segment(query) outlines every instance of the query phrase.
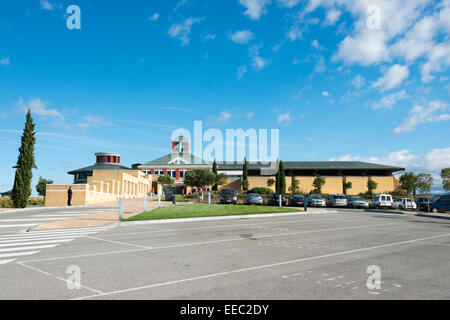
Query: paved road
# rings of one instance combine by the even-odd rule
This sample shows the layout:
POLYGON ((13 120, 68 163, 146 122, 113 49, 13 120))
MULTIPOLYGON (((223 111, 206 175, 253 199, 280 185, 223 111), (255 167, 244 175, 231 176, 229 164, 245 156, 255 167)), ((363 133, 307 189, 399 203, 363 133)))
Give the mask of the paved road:
MULTIPOLYGON (((450 299, 450 221, 445 220, 393 214, 370 213, 339 209, 339 213, 301 214, 297 216, 145 225, 121 226, 82 236, 54 247, 45 249, 29 257, 17 257, 15 261, 0 266, 0 299, 450 299), (75 280, 80 274, 81 288, 75 290, 68 280, 75 280), (381 277, 379 281, 368 273, 368 267, 370 272, 379 268, 381 277), (367 287, 367 280, 376 287, 367 287)), ((46 238, 49 234, 33 233, 34 239, 46 238)))

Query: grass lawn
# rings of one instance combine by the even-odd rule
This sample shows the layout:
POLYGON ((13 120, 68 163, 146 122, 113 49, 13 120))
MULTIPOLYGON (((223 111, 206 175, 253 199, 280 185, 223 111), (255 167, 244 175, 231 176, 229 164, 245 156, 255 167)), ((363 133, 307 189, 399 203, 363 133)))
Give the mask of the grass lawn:
POLYGON ((159 208, 133 217, 122 221, 138 221, 147 220, 170 219, 180 218, 203 217, 221 216, 242 215, 273 213, 294 212, 303 211, 303 209, 283 208, 278 207, 258 206, 232 205, 205 205, 196 205, 174 206, 159 208))

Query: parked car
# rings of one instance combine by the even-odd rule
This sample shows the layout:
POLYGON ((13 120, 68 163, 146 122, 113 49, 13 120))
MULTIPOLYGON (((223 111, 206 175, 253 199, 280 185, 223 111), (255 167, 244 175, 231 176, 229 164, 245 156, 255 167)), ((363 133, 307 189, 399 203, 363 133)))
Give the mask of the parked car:
POLYGON ((378 208, 382 207, 391 208, 393 204, 393 200, 391 195, 387 194, 379 194, 374 197, 374 198, 369 204, 370 208, 378 208))
POLYGON ((330 195, 328 200, 327 202, 327 206, 332 207, 347 207, 347 200, 345 195, 335 194, 331 194, 333 195, 330 195))
POLYGON ((283 195, 279 193, 272 193, 268 200, 268 205, 275 205, 279 206, 279 202, 280 194, 281 196, 282 202, 282 206, 286 206, 286 200, 284 196, 285 195, 283 195))
POLYGON ((312 194, 307 197, 307 202, 308 206, 319 207, 326 207, 326 200, 319 194, 312 194))
MULTIPOLYGON (((430 211, 434 213, 450 211, 450 194, 444 194, 446 195, 441 195, 433 197, 430 201, 429 205, 430 211)), ((427 211, 428 209, 427 203, 421 203, 420 210, 427 211)))
POLYGON ((416 204, 419 209, 421 208, 422 204, 425 204, 425 207, 428 208, 427 206, 428 202, 432 199, 430 199, 426 197, 419 197, 415 199, 416 204))
POLYGON ((292 206, 304 206, 305 196, 300 194, 295 194, 291 196, 289 203, 292 206))
POLYGON ((394 201, 392 207, 396 209, 413 210, 417 209, 417 206, 415 202, 410 198, 399 198, 395 200, 394 201))
POLYGON ((247 198, 246 203, 250 205, 252 204, 259 205, 263 205, 263 200, 260 194, 256 193, 251 193, 247 195, 247 198))
POLYGON ((237 195, 235 190, 233 189, 223 189, 219 192, 219 196, 220 204, 237 204, 237 195))
POLYGON ((369 207, 369 203, 366 200, 359 196, 349 196, 347 200, 347 206, 350 208, 367 208, 369 207))

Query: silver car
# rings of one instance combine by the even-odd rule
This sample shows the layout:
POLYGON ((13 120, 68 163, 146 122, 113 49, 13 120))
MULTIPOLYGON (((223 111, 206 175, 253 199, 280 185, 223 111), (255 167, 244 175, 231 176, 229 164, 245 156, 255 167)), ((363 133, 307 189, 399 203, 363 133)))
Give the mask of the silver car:
POLYGON ((349 208, 369 208, 369 203, 361 197, 359 196, 349 196, 347 200, 347 204, 349 208))
POLYGON ((247 195, 247 204, 251 205, 252 204, 259 205, 263 205, 263 200, 260 194, 256 193, 251 193, 247 195))
POLYGON ((327 205, 330 207, 347 207, 347 200, 345 196, 345 195, 332 194, 331 196, 330 194, 328 201, 327 200, 327 205))
POLYGON ((307 201, 308 205, 314 207, 326 207, 326 201, 321 195, 317 194, 313 194, 308 196, 307 201))

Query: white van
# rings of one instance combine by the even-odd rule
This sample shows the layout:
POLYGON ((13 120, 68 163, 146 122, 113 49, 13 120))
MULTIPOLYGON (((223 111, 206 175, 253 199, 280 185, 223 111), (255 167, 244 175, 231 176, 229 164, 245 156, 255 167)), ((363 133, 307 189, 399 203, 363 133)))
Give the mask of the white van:
POLYGON ((411 210, 409 209, 413 210, 417 209, 417 206, 415 202, 410 198, 398 198, 400 199, 396 199, 393 204, 393 208, 398 209, 411 210))
POLYGON ((387 194, 378 194, 380 195, 376 195, 373 200, 369 203, 370 208, 374 208, 383 207, 392 208, 393 204, 393 199, 391 195, 387 194))

